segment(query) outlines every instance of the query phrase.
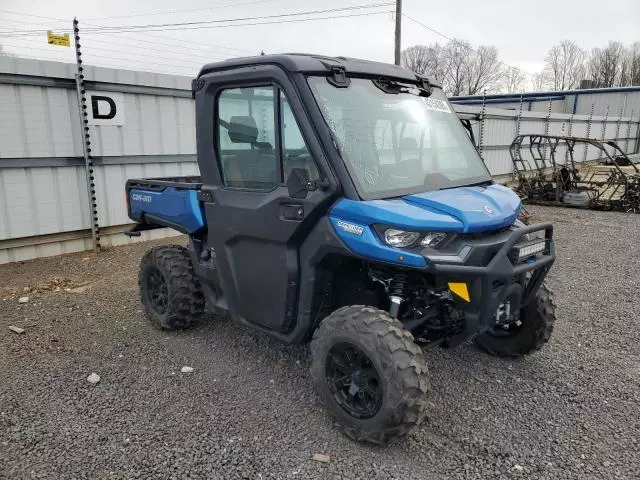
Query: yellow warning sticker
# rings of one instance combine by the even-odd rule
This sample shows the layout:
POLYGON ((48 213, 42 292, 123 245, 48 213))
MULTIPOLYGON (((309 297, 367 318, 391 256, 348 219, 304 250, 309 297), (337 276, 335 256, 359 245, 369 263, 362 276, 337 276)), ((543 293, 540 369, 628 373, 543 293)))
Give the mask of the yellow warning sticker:
POLYGON ((70 47, 70 38, 69 33, 59 34, 54 34, 51 30, 47 30, 47 40, 48 44, 62 46, 66 47, 70 47))
POLYGON ((448 284, 450 291, 458 296, 467 302, 470 302, 470 298, 468 290, 466 283, 458 283, 450 282, 448 284))

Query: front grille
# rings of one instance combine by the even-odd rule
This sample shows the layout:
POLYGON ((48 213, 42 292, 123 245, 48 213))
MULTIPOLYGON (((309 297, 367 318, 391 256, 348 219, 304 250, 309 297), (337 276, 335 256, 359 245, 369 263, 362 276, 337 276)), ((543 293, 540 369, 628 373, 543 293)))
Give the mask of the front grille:
POLYGON ((497 230, 493 230, 485 232, 467 233, 459 235, 459 238, 467 239, 472 240, 480 240, 485 239, 508 231, 512 228, 509 226, 497 230))

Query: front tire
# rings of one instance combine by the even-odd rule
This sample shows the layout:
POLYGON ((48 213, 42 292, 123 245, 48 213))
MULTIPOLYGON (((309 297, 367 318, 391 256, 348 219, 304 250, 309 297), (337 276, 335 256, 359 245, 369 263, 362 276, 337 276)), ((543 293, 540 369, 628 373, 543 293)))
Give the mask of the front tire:
POLYGON ((424 419, 428 386, 428 371, 422 351, 414 342, 411 333, 404 329, 399 321, 390 317, 386 312, 367 306, 349 306, 342 308, 325 318, 314 334, 311 344, 311 374, 320 399, 337 420, 339 426, 344 433, 354 440, 382 444, 405 434, 424 419))
POLYGON ((512 332, 500 332, 498 327, 475 338, 476 344, 485 351, 495 356, 517 358, 538 350, 549 341, 556 320, 555 309, 551 291, 543 284, 536 292, 536 297, 520 310, 519 314, 520 326, 512 332))
POLYGON ((204 312, 205 300, 201 285, 195 274, 189 253, 184 247, 173 245, 155 247, 145 254, 141 261, 139 273, 139 282, 141 301, 148 317, 154 327, 163 330, 183 329, 189 327, 199 319, 204 312))

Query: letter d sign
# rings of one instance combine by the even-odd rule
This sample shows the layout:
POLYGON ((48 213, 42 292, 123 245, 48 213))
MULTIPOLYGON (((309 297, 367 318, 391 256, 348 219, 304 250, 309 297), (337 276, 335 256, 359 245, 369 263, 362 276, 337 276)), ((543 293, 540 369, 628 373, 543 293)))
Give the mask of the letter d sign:
POLYGON ((123 125, 125 117, 123 110, 124 108, 123 93, 95 92, 87 92, 88 102, 90 105, 89 118, 89 124, 96 125, 123 125))

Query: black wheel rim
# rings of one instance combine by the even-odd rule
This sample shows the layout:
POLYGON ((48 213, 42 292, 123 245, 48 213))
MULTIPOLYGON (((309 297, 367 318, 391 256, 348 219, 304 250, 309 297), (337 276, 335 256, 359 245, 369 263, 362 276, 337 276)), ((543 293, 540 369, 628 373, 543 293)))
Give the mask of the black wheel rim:
POLYGON ((333 346, 327 355, 326 366, 326 376, 329 388, 337 404, 352 417, 362 419, 371 418, 377 413, 381 406, 383 398, 383 391, 379 375, 370 358, 359 348, 352 344, 346 343, 341 343, 333 346))
POLYGON ((156 268, 152 268, 148 273, 147 278, 147 299, 153 310, 160 314, 164 314, 166 312, 168 303, 168 287, 164 277, 160 271, 156 268))

